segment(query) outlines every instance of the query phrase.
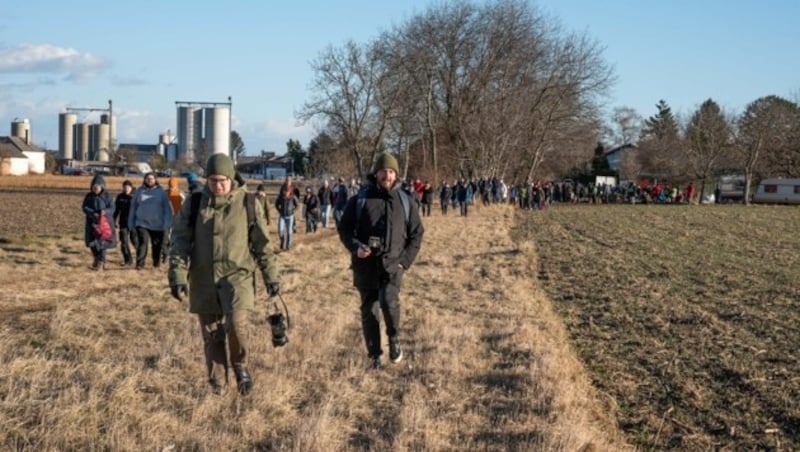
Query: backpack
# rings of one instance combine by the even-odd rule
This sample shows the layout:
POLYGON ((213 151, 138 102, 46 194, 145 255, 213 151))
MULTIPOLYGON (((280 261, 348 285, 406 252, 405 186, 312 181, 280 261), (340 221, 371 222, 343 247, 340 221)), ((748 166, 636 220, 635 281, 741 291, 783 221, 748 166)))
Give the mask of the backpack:
MULTIPOLYGON (((398 192, 404 212, 405 222, 406 227, 404 231, 404 238, 407 238, 407 231, 410 221, 410 202, 408 196, 409 196, 404 190, 400 189, 398 192)), ((366 189, 362 189, 357 193, 356 210, 356 226, 359 223, 363 209, 364 209, 366 201, 366 189)))
POLYGON ((94 227, 95 236, 98 241, 112 241, 112 231, 110 223, 104 211, 101 211, 98 219, 94 227))
MULTIPOLYGON (((202 197, 202 192, 198 191, 191 194, 190 203, 190 209, 188 221, 189 229, 193 242, 195 227, 200 208, 200 204, 202 197)), ((256 195, 249 192, 245 194, 244 201, 247 216, 248 232, 248 240, 250 243, 250 238, 251 232, 256 222, 255 207, 256 195)))

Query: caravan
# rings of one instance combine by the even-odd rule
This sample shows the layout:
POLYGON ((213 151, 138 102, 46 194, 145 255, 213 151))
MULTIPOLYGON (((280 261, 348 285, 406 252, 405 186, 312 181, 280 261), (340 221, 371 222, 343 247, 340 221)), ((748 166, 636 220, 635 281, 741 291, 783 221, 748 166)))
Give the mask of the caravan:
POLYGON ((762 180, 752 198, 752 203, 773 204, 800 204, 800 178, 771 178, 762 180))

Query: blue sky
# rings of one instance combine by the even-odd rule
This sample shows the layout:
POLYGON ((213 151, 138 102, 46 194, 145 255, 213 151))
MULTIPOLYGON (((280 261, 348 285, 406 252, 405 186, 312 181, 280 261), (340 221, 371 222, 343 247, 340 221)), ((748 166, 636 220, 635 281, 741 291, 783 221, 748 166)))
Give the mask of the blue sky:
MULTIPOLYGON (((154 144, 165 130, 176 131, 175 101, 225 102, 232 96, 233 128, 241 134, 249 155, 264 150, 284 153, 287 139, 298 139, 305 147, 314 134, 310 126, 299 126, 293 115, 309 97, 307 90, 313 76, 309 65, 328 45, 341 46, 348 38, 363 43, 437 2, 420 0, 262 1, 81 1, 55 2, 32 0, 10 9, 7 4, 0 18, 0 135, 6 135, 14 118, 30 118, 34 143, 56 149, 58 138, 58 114, 67 107, 104 108, 113 100, 119 142, 154 144)), ((800 0, 721 0, 621 1, 542 0, 534 2, 544 13, 559 19, 566 30, 587 34, 606 48, 604 56, 615 68, 618 79, 606 109, 631 106, 645 117, 654 114, 657 100, 664 98, 678 114, 690 115, 702 101, 712 98, 729 111, 738 112, 760 96, 775 94, 799 101, 800 94, 800 0)), ((95 123, 96 117, 83 115, 79 119, 95 123)))

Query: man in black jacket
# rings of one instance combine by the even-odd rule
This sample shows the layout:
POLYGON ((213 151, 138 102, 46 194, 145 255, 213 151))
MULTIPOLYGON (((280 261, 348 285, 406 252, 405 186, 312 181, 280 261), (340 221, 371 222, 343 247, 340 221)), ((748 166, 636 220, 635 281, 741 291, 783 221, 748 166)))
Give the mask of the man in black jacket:
POLYGON ((373 368, 380 368, 381 362, 380 314, 384 319, 389 343, 390 359, 394 364, 400 362, 403 356, 399 341, 400 312, 399 297, 403 274, 413 263, 419 251, 424 233, 417 204, 402 193, 397 178, 398 162, 391 154, 382 153, 377 158, 371 174, 359 193, 349 199, 342 215, 339 230, 340 239, 350 253, 355 287, 360 293, 362 327, 368 353, 373 368))

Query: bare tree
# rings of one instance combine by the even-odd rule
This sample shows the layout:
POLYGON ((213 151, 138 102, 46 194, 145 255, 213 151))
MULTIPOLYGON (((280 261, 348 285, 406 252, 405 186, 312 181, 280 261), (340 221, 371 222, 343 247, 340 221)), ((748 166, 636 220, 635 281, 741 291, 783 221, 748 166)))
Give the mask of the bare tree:
POLYGON ((738 159, 745 176, 745 190, 744 195, 745 203, 749 203, 753 178, 759 172, 769 175, 775 175, 781 170, 779 162, 788 160, 781 157, 782 152, 791 155, 791 149, 797 149, 797 131, 800 126, 800 109, 797 104, 777 96, 766 96, 751 102, 737 121, 738 128, 735 147, 738 159))
POLYGON ((708 98, 692 116, 686 128, 686 145, 683 150, 685 157, 685 161, 688 166, 690 176, 702 181, 700 195, 702 200, 707 179, 716 175, 719 162, 724 155, 732 151, 732 137, 731 122, 723 113, 717 103, 708 98))
POLYGON ((381 105, 388 100, 380 97, 381 69, 380 53, 375 52, 372 45, 360 46, 351 40, 342 48, 328 47, 312 65, 315 75, 312 88, 313 97, 296 115, 301 120, 306 122, 318 117, 327 123, 327 128, 335 130, 343 145, 350 150, 358 176, 363 177, 365 163, 371 160, 383 136, 386 124, 385 105, 381 105))
POLYGON ((612 115, 613 127, 610 134, 611 142, 619 146, 630 144, 636 145, 641 134, 643 125, 643 118, 635 109, 625 106, 614 108, 612 115))

